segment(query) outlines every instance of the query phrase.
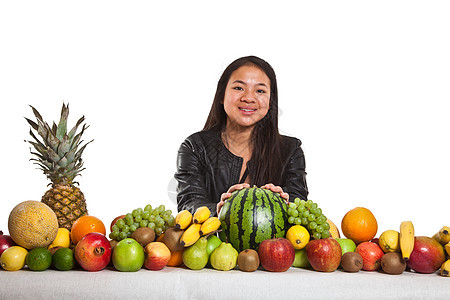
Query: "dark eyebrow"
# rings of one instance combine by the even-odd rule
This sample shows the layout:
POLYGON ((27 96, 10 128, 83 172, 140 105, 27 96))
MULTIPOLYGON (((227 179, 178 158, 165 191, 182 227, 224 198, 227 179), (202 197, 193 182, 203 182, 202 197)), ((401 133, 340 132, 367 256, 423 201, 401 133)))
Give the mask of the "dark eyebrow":
MULTIPOLYGON (((246 83, 240 80, 237 80, 232 83, 239 83, 245 85, 246 85, 246 83)), ((257 84, 263 86, 267 87, 268 86, 264 83, 259 83, 257 84)))

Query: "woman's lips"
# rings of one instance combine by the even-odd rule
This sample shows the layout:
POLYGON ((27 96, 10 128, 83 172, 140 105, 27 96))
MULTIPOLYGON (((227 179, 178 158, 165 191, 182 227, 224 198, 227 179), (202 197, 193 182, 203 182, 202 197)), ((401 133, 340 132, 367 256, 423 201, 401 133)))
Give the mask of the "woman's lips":
POLYGON ((256 109, 248 108, 239 107, 239 110, 243 112, 243 113, 250 114, 256 111, 256 109))

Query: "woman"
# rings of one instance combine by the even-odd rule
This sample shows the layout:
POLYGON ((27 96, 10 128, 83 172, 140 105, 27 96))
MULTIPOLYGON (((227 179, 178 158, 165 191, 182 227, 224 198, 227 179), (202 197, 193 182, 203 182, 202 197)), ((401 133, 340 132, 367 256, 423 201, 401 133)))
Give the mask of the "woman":
POLYGON ((267 62, 255 56, 238 58, 226 68, 219 80, 211 109, 203 130, 188 137, 181 145, 178 153, 176 178, 178 182, 177 195, 178 211, 186 209, 193 213, 199 206, 208 206, 211 212, 218 214, 225 200, 230 197, 233 191, 255 185, 277 192, 287 201, 297 198, 307 199, 308 192, 306 183, 305 160, 299 139, 280 135, 278 129, 278 96, 275 72, 267 62))

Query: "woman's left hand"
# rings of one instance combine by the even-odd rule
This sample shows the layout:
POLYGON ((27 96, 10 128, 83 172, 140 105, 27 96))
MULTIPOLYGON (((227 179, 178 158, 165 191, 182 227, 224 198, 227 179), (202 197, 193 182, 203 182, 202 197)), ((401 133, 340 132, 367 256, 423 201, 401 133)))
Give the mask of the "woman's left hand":
POLYGON ((262 186, 260 187, 262 188, 270 190, 273 192, 279 193, 282 198, 285 199, 286 202, 289 203, 289 197, 288 193, 283 192, 282 188, 279 186, 275 186, 274 184, 270 183, 269 183, 262 186))

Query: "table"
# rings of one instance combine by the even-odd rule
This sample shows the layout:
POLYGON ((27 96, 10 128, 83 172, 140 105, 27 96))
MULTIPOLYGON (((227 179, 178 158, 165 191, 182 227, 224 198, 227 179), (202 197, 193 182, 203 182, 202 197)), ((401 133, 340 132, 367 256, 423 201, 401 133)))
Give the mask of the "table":
POLYGON ((450 278, 434 274, 421 274, 406 271, 400 275, 390 275, 380 272, 361 271, 357 273, 348 273, 340 269, 331 273, 322 273, 307 269, 291 268, 287 272, 277 273, 268 272, 261 269, 251 273, 243 272, 236 268, 230 271, 219 271, 207 268, 197 271, 191 270, 181 267, 166 267, 161 271, 153 271, 142 269, 137 272, 128 273, 120 272, 110 268, 97 272, 89 272, 81 270, 64 271, 48 270, 41 272, 34 272, 26 269, 14 272, 0 271, 0 299, 128 299, 279 299, 445 299, 450 299, 450 278))

